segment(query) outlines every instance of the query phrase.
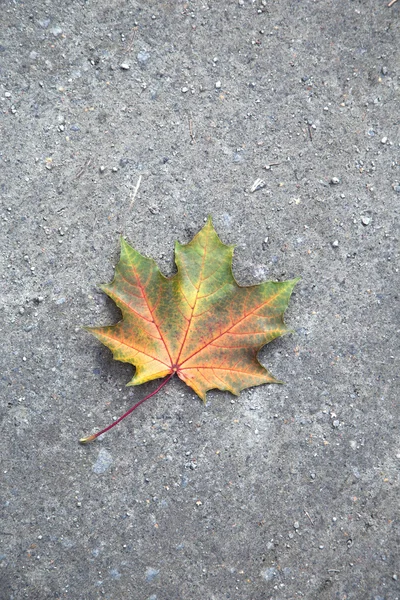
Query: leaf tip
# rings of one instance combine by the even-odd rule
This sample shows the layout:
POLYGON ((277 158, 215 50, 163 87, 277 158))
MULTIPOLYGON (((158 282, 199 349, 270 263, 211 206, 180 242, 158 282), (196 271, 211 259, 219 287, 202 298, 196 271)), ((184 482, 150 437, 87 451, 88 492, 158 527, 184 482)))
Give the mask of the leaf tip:
POLYGON ((293 289, 295 285, 297 285, 298 282, 302 280, 302 278, 300 277, 295 277, 297 278, 292 278, 294 279, 289 280, 289 282, 292 286, 293 289))
POLYGON ((91 333, 91 330, 95 327, 89 326, 80 326, 80 329, 82 329, 87 332, 90 333, 91 333))
POLYGON ((123 236, 122 234, 120 237, 120 246, 121 250, 120 252, 121 258, 122 260, 123 256, 133 250, 133 249, 129 243, 127 242, 123 236))

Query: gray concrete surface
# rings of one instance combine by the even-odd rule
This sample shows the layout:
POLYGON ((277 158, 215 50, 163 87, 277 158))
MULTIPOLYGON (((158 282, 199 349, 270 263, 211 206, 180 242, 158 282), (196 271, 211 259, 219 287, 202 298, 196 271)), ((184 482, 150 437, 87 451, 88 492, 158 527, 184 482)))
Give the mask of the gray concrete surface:
POLYGON ((386 1, 216 1, 32 0, 26 2, 3 0, 0 5, 1 356, 1 497, 0 600, 39 599, 108 600, 287 600, 291 599, 392 600, 400 598, 399 533, 398 335, 399 115, 399 2, 388 8, 386 1), (173 272, 173 241, 189 241, 210 213, 223 242, 237 244, 234 269, 240 284, 301 276, 285 319, 296 332, 264 348, 260 359, 286 386, 264 386, 244 391, 239 398, 212 391, 205 407, 180 380, 174 380, 126 421, 90 447, 78 446, 77 439, 109 423, 155 387, 125 388, 133 369, 113 361, 109 352, 79 326, 112 323, 119 318, 117 309, 99 290, 98 285, 111 280, 122 234, 141 252, 156 259, 165 274, 173 272), (265 180, 265 188, 249 193, 256 178, 265 180), (132 196, 140 175, 142 183, 132 204, 132 196))

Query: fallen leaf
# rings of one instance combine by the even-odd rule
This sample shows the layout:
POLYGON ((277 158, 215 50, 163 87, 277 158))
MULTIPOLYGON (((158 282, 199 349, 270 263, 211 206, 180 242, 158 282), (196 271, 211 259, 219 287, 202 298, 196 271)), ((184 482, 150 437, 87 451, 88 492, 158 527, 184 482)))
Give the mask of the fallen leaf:
POLYGON ((154 260, 144 257, 121 238, 121 258, 116 268, 113 282, 101 288, 120 308, 123 319, 113 326, 86 328, 111 350, 115 359, 132 364, 137 368, 129 385, 138 385, 151 380, 169 377, 158 388, 105 430, 81 440, 87 442, 114 426, 143 402, 158 391, 175 374, 194 390, 204 402, 207 391, 213 389, 227 390, 236 395, 245 388, 266 383, 279 383, 257 359, 258 351, 266 344, 290 331, 283 321, 283 315, 297 279, 281 282, 270 281, 250 286, 239 286, 232 273, 232 260, 234 247, 223 244, 217 235, 210 217, 206 224, 190 243, 183 245, 177 242, 175 246, 175 256, 178 272, 168 279, 160 271, 154 260))

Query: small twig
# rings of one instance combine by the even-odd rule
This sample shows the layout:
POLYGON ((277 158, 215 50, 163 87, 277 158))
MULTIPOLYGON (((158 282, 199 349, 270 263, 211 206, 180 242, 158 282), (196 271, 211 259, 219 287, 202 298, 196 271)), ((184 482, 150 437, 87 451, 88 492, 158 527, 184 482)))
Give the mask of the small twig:
POLYGON ((250 190, 251 193, 253 193, 256 191, 265 187, 265 181, 259 178, 257 179, 256 179, 252 186, 250 190))
POLYGON ((313 520, 311 518, 309 514, 305 509, 304 511, 305 515, 307 516, 310 521, 310 522, 312 525, 313 527, 314 525, 313 520))
POLYGON ((340 570, 336 569, 329 569, 326 571, 331 572, 335 572, 337 573, 342 572, 340 570))
POLYGON ((311 142, 312 140, 313 142, 311 127, 308 123, 308 131, 311 142))
POLYGON ((280 165, 282 163, 277 162, 275 163, 271 163, 264 165, 265 170, 267 170, 267 171, 271 169, 271 167, 280 165))
POLYGON ((92 159, 91 160, 91 156, 86 162, 82 168, 76 176, 75 179, 76 179, 80 178, 90 164, 92 159))
POLYGON ((395 4, 396 1, 397 3, 397 0, 391 0, 388 4, 387 6, 390 7, 395 4))
POLYGON ((135 199, 139 189, 142 177, 140 174, 136 185, 131 198, 131 201, 129 209, 131 209, 133 205, 135 199))
POLYGON ((193 131, 193 122, 190 116, 189 117, 188 119, 189 123, 189 131, 192 145, 194 142, 195 144, 195 137, 193 131))
POLYGON ((134 27, 132 31, 132 34, 131 39, 129 43, 127 48, 124 53, 126 54, 130 52, 133 46, 136 32, 137 31, 137 27, 134 27))

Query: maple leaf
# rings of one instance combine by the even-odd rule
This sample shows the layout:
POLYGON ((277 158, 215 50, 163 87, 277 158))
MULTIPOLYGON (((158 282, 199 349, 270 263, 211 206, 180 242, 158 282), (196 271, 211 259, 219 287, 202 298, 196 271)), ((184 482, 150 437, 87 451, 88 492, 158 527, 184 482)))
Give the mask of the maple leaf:
POLYGON ((232 261, 234 246, 227 246, 220 241, 210 217, 202 230, 187 245, 175 244, 176 274, 169 278, 162 274, 154 260, 144 257, 121 237, 121 254, 112 283, 100 288, 117 304, 124 318, 114 326, 86 328, 112 351, 114 359, 132 364, 136 367, 134 378, 126 385, 138 385, 151 380, 168 377, 154 392, 139 402, 109 427, 80 441, 84 443, 94 439, 115 425, 148 398, 158 392, 175 373, 205 402, 207 391, 213 389, 227 390, 236 395, 245 388, 266 383, 279 383, 257 359, 258 351, 266 344, 290 331, 284 323, 283 315, 297 279, 280 282, 270 281, 250 286, 239 286, 232 273, 232 261))

